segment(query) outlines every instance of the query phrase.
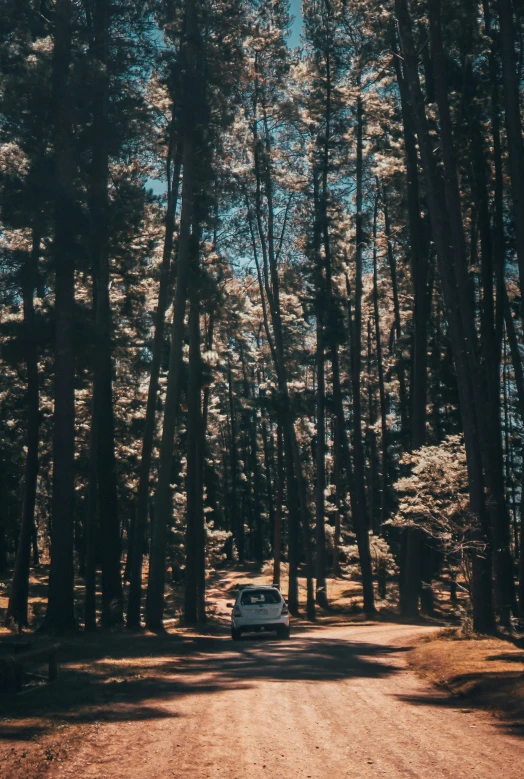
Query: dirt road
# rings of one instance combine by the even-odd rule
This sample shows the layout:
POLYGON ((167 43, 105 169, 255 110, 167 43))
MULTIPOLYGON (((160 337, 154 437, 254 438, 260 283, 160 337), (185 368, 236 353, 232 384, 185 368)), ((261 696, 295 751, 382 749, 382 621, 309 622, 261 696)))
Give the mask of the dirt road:
POLYGON ((352 626, 314 630, 294 635, 289 642, 247 637, 235 645, 227 636, 196 638, 191 650, 179 657, 163 658, 163 679, 139 705, 124 692, 112 701, 116 721, 106 722, 89 734, 74 755, 62 764, 56 764, 46 776, 106 779, 277 779, 355 779, 376 777, 441 779, 515 779, 524 777, 524 740, 487 714, 474 712, 420 680, 405 664, 405 651, 416 637, 432 628, 393 625, 352 626))

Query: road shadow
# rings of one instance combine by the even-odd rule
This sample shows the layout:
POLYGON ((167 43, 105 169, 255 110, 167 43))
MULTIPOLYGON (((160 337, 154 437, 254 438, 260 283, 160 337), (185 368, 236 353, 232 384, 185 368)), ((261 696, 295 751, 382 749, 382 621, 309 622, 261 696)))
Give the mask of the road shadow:
POLYGON ((233 642, 224 635, 193 636, 140 634, 109 634, 77 637, 63 647, 60 676, 56 684, 38 688, 26 695, 2 696, 3 718, 0 722, 0 740, 29 740, 52 728, 57 722, 75 724, 97 721, 134 721, 178 717, 176 702, 186 695, 217 695, 232 689, 249 689, 262 682, 299 682, 317 684, 355 678, 386 678, 402 669, 400 655, 408 647, 384 646, 356 641, 300 635, 288 641, 276 641, 270 635, 233 642))
POLYGON ((462 711, 467 714, 473 711, 487 711, 497 716, 493 720, 493 726, 509 735, 524 737, 524 709, 522 705, 522 689, 517 689, 524 684, 521 673, 502 672, 488 673, 484 672, 455 675, 450 681, 450 686, 444 684, 439 685, 441 690, 418 695, 398 695, 398 699, 415 706, 445 708, 462 711), (458 693, 453 689, 460 686, 465 692, 458 693))

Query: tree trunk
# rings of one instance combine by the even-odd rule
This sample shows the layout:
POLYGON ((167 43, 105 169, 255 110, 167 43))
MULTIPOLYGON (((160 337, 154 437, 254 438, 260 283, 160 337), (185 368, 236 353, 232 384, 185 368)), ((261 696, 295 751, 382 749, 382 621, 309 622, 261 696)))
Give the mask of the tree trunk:
POLYGON ((150 630, 161 630, 163 625, 166 537, 168 519, 171 513, 171 501, 170 482, 174 448, 174 440, 182 377, 183 358, 184 325, 190 262, 191 226, 193 218, 195 189, 195 102, 199 89, 196 67, 198 54, 197 38, 198 30, 194 0, 186 0, 186 44, 187 68, 185 80, 182 203, 178 254, 176 286, 174 302, 168 379, 159 465, 159 478, 156 496, 154 520, 152 524, 152 536, 149 578, 146 605, 146 623, 150 630))
MULTIPOLYGON (((406 165, 406 179, 412 279, 414 296, 413 321, 413 358, 411 388, 411 449, 415 450, 424 445, 426 434, 428 325, 431 308, 431 300, 428 291, 428 256, 429 242, 424 237, 424 223, 421 214, 421 208, 418 175, 418 161, 413 111, 409 101, 408 90, 396 50, 396 45, 394 36, 394 63, 400 92, 406 165)), ((388 241, 388 257, 392 252, 387 204, 384 197, 385 206, 384 211, 388 241)), ((395 318, 399 317, 395 308, 395 318)))
MULTIPOLYGON (((320 230, 324 215, 320 213, 318 178, 315 170, 314 175, 314 209, 315 209, 313 242, 315 259, 316 293, 315 298, 316 332, 316 407, 315 496, 316 526, 316 601, 323 609, 328 607, 326 569, 325 501, 326 478, 325 465, 325 440, 326 436, 325 427, 325 328, 324 315, 326 302, 324 271, 320 248, 320 230)), ((326 212, 326 192, 324 186, 322 211, 326 212)))
POLYGON ((38 529, 35 516, 35 520, 33 522, 31 533, 32 545, 32 549, 33 567, 37 568, 40 564, 40 553, 38 543, 38 529))
MULTIPOLYGON (((303 532, 307 572, 307 615, 310 620, 315 620, 315 598, 313 580, 313 566, 312 553, 309 535, 309 514, 307 502, 307 495, 289 395, 280 304, 279 282, 277 262, 278 256, 274 246, 273 184, 270 159, 271 147, 266 115, 264 115, 265 136, 264 165, 261 164, 261 141, 258 136, 255 121, 253 130, 256 186, 256 223, 266 271, 265 284, 262 276, 258 259, 256 242, 251 217, 249 220, 256 266, 261 295, 265 330, 275 368, 282 407, 282 419, 285 442, 285 458, 291 457, 291 466, 294 472, 293 478, 288 470, 288 497, 295 489, 296 503, 290 505, 290 511, 298 510, 303 532), (267 203, 268 221, 268 230, 264 230, 262 222, 262 168, 265 174, 263 178, 267 203), (271 335, 266 303, 266 298, 269 305, 273 334, 271 335)), ((296 606, 298 610, 298 591, 297 582, 292 580, 292 576, 296 576, 297 557, 293 561, 294 543, 291 538, 291 534, 299 531, 299 526, 295 524, 290 513, 289 533, 290 537, 290 566, 289 603, 290 613, 296 606)))
POLYGON ((84 573, 85 585, 85 596, 84 609, 85 631, 96 631, 96 591, 97 553, 99 546, 99 509, 98 486, 98 464, 97 459, 98 443, 98 424, 99 416, 95 409, 96 396, 92 395, 92 403, 90 441, 89 481, 87 513, 85 533, 85 569, 84 573))
POLYGON ((55 271, 55 370, 53 452, 53 482, 51 536, 51 558, 47 609, 44 626, 48 630, 64 631, 75 628, 73 551, 74 547, 74 478, 75 470, 74 455, 75 433, 74 362, 74 347, 73 343, 75 294, 74 277, 76 248, 74 227, 75 221, 74 189, 75 159, 69 74, 71 61, 72 0, 56 0, 54 24, 54 47, 52 67, 54 122, 55 228, 53 247, 53 256, 55 271))
POLYGON ((275 520, 273 550, 274 558, 273 582, 280 587, 281 573, 282 522, 283 504, 284 480, 285 476, 284 469, 283 437, 281 424, 278 421, 277 428, 277 476, 276 497, 275 520))
MULTIPOLYGON (((267 534, 272 552, 274 556, 275 527, 275 506, 274 499, 273 484, 275 477, 274 448, 273 436, 269 433, 265 417, 262 417, 261 428, 264 458, 264 488, 267 495, 267 501, 269 525, 267 534)), ((260 378, 258 382, 260 385, 260 378)))
POLYGON ((264 558, 264 535, 261 500, 262 490, 262 482, 258 452, 258 436, 256 412, 251 406, 253 401, 250 385, 254 383, 254 376, 250 383, 246 364, 243 345, 241 342, 240 353, 242 363, 243 381, 243 393, 246 402, 244 416, 244 427, 246 434, 246 463, 249 463, 249 469, 251 476, 250 483, 252 487, 250 504, 252 521, 251 530, 251 557, 261 566, 264 558))
POLYGON ((4 575, 7 570, 7 552, 7 537, 6 518, 5 507, 6 503, 4 497, 2 486, 5 482, 4 475, 4 468, 3 455, 0 449, 0 575, 4 575))
POLYGON ((522 123, 520 110, 520 88, 517 69, 517 58, 515 42, 515 24, 513 12, 512 0, 497 0, 497 5, 500 27, 500 49, 502 64, 504 104, 511 184, 516 249, 518 262, 522 304, 524 308, 524 144, 522 134, 522 123))
MULTIPOLYGON (((510 547, 510 522, 505 498, 500 414, 493 414, 490 400, 500 406, 491 396, 499 397, 499 375, 495 376, 496 390, 489 372, 495 369, 492 365, 482 371, 479 363, 476 328, 471 280, 467 264, 464 233, 462 224, 460 194, 455 159, 447 90, 446 66, 441 33, 440 0, 429 0, 430 29, 435 73, 436 94, 440 120, 440 133, 445 174, 445 194, 448 210, 459 295, 460 315, 463 331, 466 366, 471 378, 473 400, 477 416, 479 441, 488 497, 487 506, 490 517, 494 543, 493 563, 495 576, 497 605, 502 622, 509 626, 511 609, 516 612, 516 605, 510 547)), ((493 358, 491 343, 492 339, 488 335, 488 343, 482 343, 482 352, 493 358)), ((486 307, 493 294, 491 289, 483 302, 486 307)))
MULTIPOLYGON (((453 271, 455 263, 448 242, 451 230, 446 209, 446 194, 433 154, 433 145, 428 131, 423 98, 417 71, 417 59, 412 36, 411 21, 406 0, 396 0, 396 8, 402 45, 405 77, 416 126, 425 178, 432 225, 451 334, 465 438, 472 515, 479 518, 478 534, 486 549, 485 555, 475 554, 473 562, 474 573, 473 594, 474 621, 476 629, 485 632, 493 631, 494 627, 489 571, 490 557, 489 534, 484 499, 484 484, 471 373, 465 359, 467 348, 463 329, 461 303, 458 296, 458 284, 453 271)), ((467 293, 463 290, 464 304, 468 306, 467 293)), ((460 204, 455 204, 460 218, 460 204)))
MULTIPOLYGON (((524 374, 518 341, 507 292, 504 285, 503 296, 504 313, 506 330, 514 372, 515 383, 517 391, 516 396, 517 405, 522 423, 524 420, 524 374)), ((524 534, 523 509, 524 503, 521 498, 520 518, 521 524, 519 567, 518 602, 518 616, 520 621, 524 623, 524 546, 523 548, 524 534)))
POLYGON ((108 63, 110 0, 95 0, 93 20, 94 35, 91 52, 97 64, 97 79, 93 110, 90 198, 90 243, 94 290, 93 299, 95 323, 94 378, 93 382, 94 412, 98 417, 95 423, 97 428, 96 443, 97 487, 101 535, 102 593, 102 624, 107 627, 123 621, 123 597, 121 567, 121 549, 114 433, 113 376, 111 334, 110 272, 109 257, 109 200, 108 196, 109 156, 108 150, 109 134, 107 111, 109 86, 108 63))
MULTIPOLYGON (((408 89, 397 52, 394 38, 394 62, 401 100, 406 167, 408 213, 411 253, 411 268, 414 297, 413 320, 413 343, 411 381, 411 435, 410 446, 413 451, 424 445, 426 436, 428 325, 431 308, 431 300, 427 290, 428 268, 428 243, 424 238, 424 228, 421 210, 418 175, 418 161, 414 118, 409 99, 408 89)), ((410 618, 418 616, 421 568, 420 564, 421 538, 415 529, 407 529, 402 540, 404 551, 402 558, 400 581, 400 609, 403 616, 410 618)), ((388 255, 392 255, 387 205, 384 210, 388 240, 388 255)))
POLYGON ((290 613, 294 616, 298 616, 299 610, 298 581, 299 541, 300 524, 297 489, 293 464, 293 456, 291 451, 288 431, 285 427, 283 431, 284 447, 284 458, 286 470, 288 519, 288 562, 289 566, 288 583, 288 605, 290 613))
MULTIPOLYGON (((492 31, 491 20, 491 12, 489 0, 483 0, 486 35, 492 39, 489 55, 489 69, 491 85, 491 122, 493 142, 493 152, 494 174, 493 180, 494 204, 493 255, 497 289, 496 298, 496 308, 495 329, 499 342, 501 339, 504 319, 505 271, 504 197, 504 188, 501 131, 498 58, 499 37, 492 31)), ((479 84, 478 92, 483 86, 479 84)))
POLYGON ((238 486, 238 462, 236 412, 234 403, 233 386, 231 366, 229 364, 228 371, 228 389, 230 413, 231 441, 230 451, 231 456, 231 529, 236 546, 239 562, 243 563, 245 559, 244 517, 238 510, 239 491, 238 486))
MULTIPOLYGON (((152 356, 141 457, 139 468, 139 480, 135 520, 132 526, 132 539, 128 555, 130 559, 129 572, 129 587, 127 617, 127 628, 138 629, 141 623, 140 618, 142 590, 142 570, 146 528, 149 510, 150 476, 156 421, 156 410, 165 327, 165 318, 169 295, 170 272, 173 250, 176 213, 182 156, 182 146, 179 140, 175 155, 173 173, 171 178, 171 158, 173 143, 170 144, 167 162, 168 192, 165 220, 164 246, 160 273, 158 299, 153 340, 152 356)), ((175 119, 173 115, 171 132, 173 136, 175 119)))
POLYGON ((363 577, 364 609, 367 613, 373 613, 375 609, 371 560, 365 492, 365 467, 362 437, 361 389, 362 309, 362 273, 364 240, 363 227, 363 126, 364 122, 362 97, 360 91, 357 100, 357 159, 356 182, 356 240, 355 263, 356 267, 354 313, 351 340, 351 371, 353 411, 354 488, 352 498, 352 511, 363 577))
POLYGON ((205 528, 203 506, 203 448, 204 440, 202 418, 202 370, 200 348, 200 313, 198 279, 199 229, 196 225, 193 230, 192 264, 191 295, 189 322, 190 353, 189 360, 187 439, 188 443, 187 460, 187 518, 186 541, 186 566, 184 608, 184 624, 192 624, 205 621, 205 528))
POLYGON ((375 533, 380 522, 380 505, 377 501, 378 486, 377 451, 377 438, 375 427, 377 412, 375 396, 374 378, 372 370, 372 355, 373 351, 372 322, 369 317, 367 324, 367 384, 368 416, 366 422, 364 440, 366 444, 367 452, 367 502, 369 517, 369 530, 375 533))
POLYGON ((380 509, 380 526, 386 521, 388 510, 388 489, 389 457, 388 453, 389 437, 387 423, 387 404, 384 379, 379 306, 377 254, 378 249, 377 243, 378 191, 377 189, 374 213, 373 228, 374 241, 373 256, 373 302, 377 367, 378 376, 380 407, 381 431, 381 485, 380 492, 381 496, 380 509))
POLYGON ((27 450, 25 466, 24 494, 21 525, 14 571, 6 616, 6 624, 13 622, 22 627, 28 627, 28 605, 31 541, 35 526, 35 508, 38 472, 39 428, 39 389, 36 321, 35 320, 34 296, 37 285, 41 238, 40 214, 34 217, 32 236, 32 247, 23 271, 22 291, 25 356, 27 376, 27 450))
MULTIPOLYGON (((393 296, 394 328, 394 338, 392 338, 391 351, 396 356, 395 364, 399 385, 399 409, 401 421, 401 437, 407 447, 409 440, 409 425, 408 402, 405 374, 406 373, 402 347, 402 335, 396 261, 392 243, 390 221, 385 189, 382 195, 386 238, 387 242, 387 255, 391 278, 391 284, 393 296)), ((417 342, 417 347, 421 345, 417 342)))
POLYGON ((333 561, 333 573, 335 577, 341 576, 340 557, 341 531, 342 499, 341 476, 341 438, 337 415, 333 420, 333 425, 334 431, 333 435, 334 465, 335 500, 336 506, 334 536, 333 561))

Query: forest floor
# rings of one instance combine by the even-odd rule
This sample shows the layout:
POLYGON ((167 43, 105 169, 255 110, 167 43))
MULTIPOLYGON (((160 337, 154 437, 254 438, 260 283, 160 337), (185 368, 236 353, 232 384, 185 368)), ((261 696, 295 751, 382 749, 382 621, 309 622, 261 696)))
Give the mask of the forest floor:
MULTIPOLYGON (((358 612, 358 582, 342 579, 328 583, 334 609, 320 614, 316 625, 293 619, 291 641, 278 641, 269 636, 245 637, 236 644, 229 639, 227 602, 241 582, 271 581, 270 571, 225 569, 214 576, 209 587, 210 619, 205 629, 168 628, 164 635, 116 633, 78 634, 63 641, 60 676, 56 684, 38 686, 16 696, 2 696, 0 722, 0 776, 4 779, 59 779, 64 776, 79 779, 216 779, 277 779, 328 779, 386 777, 509 779, 522 777, 524 734, 518 720, 523 711, 515 705, 510 718, 496 718, 476 707, 487 702, 479 693, 480 678, 488 666, 494 691, 509 683, 521 690, 524 667, 522 652, 509 643, 490 639, 457 642, 442 633, 442 623, 401 624, 385 601, 376 621, 370 621, 358 612), (421 669, 427 680, 414 673, 410 665, 421 669), (473 692, 472 699, 459 697, 473 692)), ((178 598, 174 587, 168 617, 178 612, 178 598)))

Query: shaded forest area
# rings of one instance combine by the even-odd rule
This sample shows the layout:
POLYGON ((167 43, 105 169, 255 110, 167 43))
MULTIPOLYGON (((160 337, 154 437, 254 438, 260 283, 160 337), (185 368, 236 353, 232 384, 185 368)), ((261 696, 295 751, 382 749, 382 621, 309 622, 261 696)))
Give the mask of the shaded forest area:
POLYGON ((524 144, 522 134, 524 6, 521 0, 304 0, 301 45, 291 47, 289 2, 280 0, 3 0, 0 24, 0 357, 0 574, 13 570, 6 623, 28 626, 28 574, 43 554, 51 567, 43 630, 62 631, 76 628, 74 575, 85 580, 81 621, 87 630, 118 624, 161 630, 167 576, 184 583, 184 623, 206 620, 206 572, 226 561, 274 561, 275 582, 283 560, 289 568, 288 604, 292 614, 299 612, 298 574, 307 576, 307 617, 330 605, 327 574, 358 563, 365 611, 373 613, 390 577, 398 584, 400 612, 408 617, 433 610, 432 580, 468 590, 474 629, 488 634, 524 618, 523 483, 524 144))

